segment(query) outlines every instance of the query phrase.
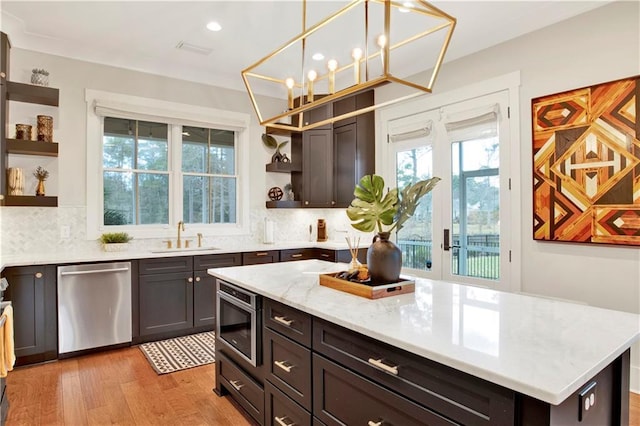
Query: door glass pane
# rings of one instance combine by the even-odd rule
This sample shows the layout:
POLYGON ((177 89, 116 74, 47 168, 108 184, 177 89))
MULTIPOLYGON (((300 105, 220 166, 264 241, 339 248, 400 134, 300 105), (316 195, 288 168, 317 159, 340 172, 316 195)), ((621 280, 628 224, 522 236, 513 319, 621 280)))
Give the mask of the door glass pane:
MULTIPOLYGON (((428 193, 421 200, 413 217, 405 223, 403 228, 396 235, 396 242, 403 254, 403 267, 424 270, 430 270, 432 266, 432 194, 428 193)), ((433 158, 431 145, 416 148, 398 152, 396 156, 396 184, 400 191, 409 184, 432 177, 433 158)))
POLYGON ((463 276, 499 280, 499 223, 500 203, 498 139, 492 136, 488 138, 475 139, 452 143, 452 241, 451 274, 463 276))

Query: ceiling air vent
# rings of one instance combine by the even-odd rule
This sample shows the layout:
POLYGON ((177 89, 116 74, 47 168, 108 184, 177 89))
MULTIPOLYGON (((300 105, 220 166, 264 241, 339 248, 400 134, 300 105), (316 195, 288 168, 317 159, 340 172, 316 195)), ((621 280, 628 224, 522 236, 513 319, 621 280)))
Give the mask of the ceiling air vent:
POLYGON ((176 48, 178 49, 195 53, 202 55, 208 55, 212 53, 213 49, 211 48, 203 47, 192 44, 189 43, 184 41, 180 41, 177 45, 176 48))

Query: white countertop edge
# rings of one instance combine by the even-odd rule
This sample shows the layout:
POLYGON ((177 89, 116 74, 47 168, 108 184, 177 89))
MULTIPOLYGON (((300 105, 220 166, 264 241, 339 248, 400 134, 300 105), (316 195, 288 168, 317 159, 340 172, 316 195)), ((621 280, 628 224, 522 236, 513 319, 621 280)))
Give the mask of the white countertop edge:
MULTIPOLYGON (((563 402, 589 380, 623 353, 634 343, 640 339, 640 331, 619 345, 596 363, 569 382, 564 387, 556 389, 548 387, 543 389, 501 374, 496 371, 485 369, 457 358, 438 352, 434 352, 399 339, 390 334, 377 333, 376 330, 335 317, 324 312, 287 299, 282 297, 276 297, 263 290, 224 274, 224 268, 208 269, 209 274, 219 276, 224 279, 243 288, 305 312, 338 325, 436 362, 518 392, 535 398, 553 405, 557 405, 563 402)), ((345 264, 335 263, 335 268, 314 272, 303 272, 307 274, 323 274, 345 270, 345 264)), ((363 298, 339 291, 340 297, 352 297, 358 300, 363 298)), ((600 309, 608 312, 608 309, 586 306, 586 308, 600 309)), ((532 295, 522 295, 522 297, 537 297, 532 295)), ((329 291, 338 291, 324 286, 329 291)), ((399 299, 407 295, 394 296, 399 299)), ((462 287, 469 287, 462 284, 456 284, 462 287)), ((322 261, 315 262, 327 263, 322 261)))
MULTIPOLYGON (((45 252, 13 255, 5 255, 0 258, 0 271, 7 267, 28 266, 94 262, 117 261, 136 259, 157 258, 237 253, 257 251, 282 250, 312 248, 322 248, 332 250, 349 250, 346 242, 342 243, 335 241, 320 242, 312 241, 292 241, 290 242, 279 242, 272 244, 252 243, 229 248, 206 249, 198 250, 193 249, 169 251, 163 251, 162 247, 138 250, 134 249, 116 252, 106 252, 99 249, 87 252, 66 252, 62 250, 53 250, 45 252)), ((215 242, 210 246, 217 246, 215 242)))

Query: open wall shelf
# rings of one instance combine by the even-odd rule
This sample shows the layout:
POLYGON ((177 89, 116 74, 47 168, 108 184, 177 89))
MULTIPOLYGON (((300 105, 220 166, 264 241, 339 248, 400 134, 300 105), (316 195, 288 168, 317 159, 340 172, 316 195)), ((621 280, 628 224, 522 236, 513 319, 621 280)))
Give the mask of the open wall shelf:
POLYGON ((58 207, 58 198, 54 196, 17 196, 5 195, 2 205, 7 206, 14 206, 37 207, 58 207))
POLYGON ((58 154, 58 144, 49 142, 36 141, 13 139, 6 138, 6 152, 12 154, 36 155, 56 157, 58 154))

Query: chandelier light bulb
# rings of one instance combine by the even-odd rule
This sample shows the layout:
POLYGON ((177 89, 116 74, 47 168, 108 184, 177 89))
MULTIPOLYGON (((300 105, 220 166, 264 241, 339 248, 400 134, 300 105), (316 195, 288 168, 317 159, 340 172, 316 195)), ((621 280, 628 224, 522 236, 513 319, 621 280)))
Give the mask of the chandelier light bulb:
POLYGON ((360 84, 360 60, 362 57, 362 49, 358 48, 354 48, 352 51, 352 56, 354 60, 353 66, 354 70, 354 80, 355 84, 360 84))
POLYGON ((287 88, 287 92, 288 106, 289 110, 293 109, 293 88, 295 83, 293 78, 290 77, 285 79, 285 84, 287 88))
POLYGON ((378 36, 377 41, 378 46, 382 49, 383 48, 386 46, 387 39, 385 34, 380 34, 382 35, 378 36))
POLYGON ((314 100, 313 85, 314 80, 317 78, 317 74, 315 70, 310 70, 307 75, 308 80, 307 85, 307 102, 313 102, 314 100))
POLYGON ((328 82, 329 88, 329 93, 332 94, 335 92, 335 72, 337 68, 337 61, 334 59, 330 59, 327 64, 327 66, 329 70, 328 82))

